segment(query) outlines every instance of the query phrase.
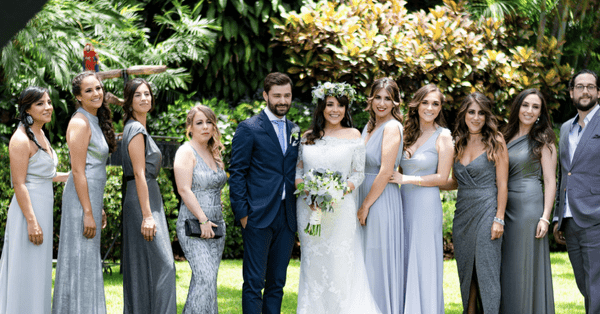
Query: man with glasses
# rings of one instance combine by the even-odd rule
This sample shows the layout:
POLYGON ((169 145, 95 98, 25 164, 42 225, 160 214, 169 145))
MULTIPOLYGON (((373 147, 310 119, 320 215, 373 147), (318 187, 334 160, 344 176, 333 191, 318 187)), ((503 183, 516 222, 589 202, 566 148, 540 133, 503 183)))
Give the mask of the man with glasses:
POLYGON ((600 313, 600 112, 598 102, 598 75, 591 70, 582 70, 574 75, 569 84, 570 96, 577 111, 577 115, 562 125, 560 133, 559 149, 560 171, 558 185, 557 201, 554 213, 554 236, 557 242, 566 246, 573 269, 577 285, 585 299, 586 313, 600 313))

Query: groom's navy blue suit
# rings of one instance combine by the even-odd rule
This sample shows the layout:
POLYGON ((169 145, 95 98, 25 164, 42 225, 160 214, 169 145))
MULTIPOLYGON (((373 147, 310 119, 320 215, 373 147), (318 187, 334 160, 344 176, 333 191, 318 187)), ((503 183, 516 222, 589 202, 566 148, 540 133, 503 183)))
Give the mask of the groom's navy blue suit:
POLYGON ((243 271, 244 279, 242 303, 244 313, 280 313, 281 303, 287 268, 294 243, 296 228, 296 203, 294 181, 298 150, 297 141, 290 141, 290 134, 295 125, 286 119, 285 140, 287 144, 286 153, 283 152, 273 125, 263 110, 261 113, 240 123, 237 128, 232 141, 232 152, 229 170, 230 200, 236 221, 248 216, 247 225, 242 231, 244 243, 244 258, 243 271), (264 299, 260 294, 264 287, 264 299), (282 199, 285 186, 285 200, 282 199))

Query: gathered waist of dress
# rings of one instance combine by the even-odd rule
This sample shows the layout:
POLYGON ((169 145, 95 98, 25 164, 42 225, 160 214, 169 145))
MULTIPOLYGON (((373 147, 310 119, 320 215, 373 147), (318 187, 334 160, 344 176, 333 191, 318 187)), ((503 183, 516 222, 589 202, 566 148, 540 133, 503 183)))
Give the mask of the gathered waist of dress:
MULTIPOLYGON (((132 176, 125 176, 124 178, 125 182, 126 182, 130 181, 135 180, 135 176, 131 175, 132 176)), ((156 180, 157 177, 151 174, 146 174, 145 176, 146 180, 151 179, 152 181, 152 179, 156 180)))
POLYGON ((25 184, 27 187, 35 185, 52 184, 52 178, 32 177, 27 177, 26 180, 25 184))
POLYGON ((497 189, 496 185, 486 185, 482 186, 478 185, 471 186, 470 184, 469 186, 463 185, 459 185, 458 188, 459 192, 461 190, 480 190, 478 189, 485 190, 486 192, 486 193, 490 191, 489 189, 494 189, 492 190, 497 191, 497 189))

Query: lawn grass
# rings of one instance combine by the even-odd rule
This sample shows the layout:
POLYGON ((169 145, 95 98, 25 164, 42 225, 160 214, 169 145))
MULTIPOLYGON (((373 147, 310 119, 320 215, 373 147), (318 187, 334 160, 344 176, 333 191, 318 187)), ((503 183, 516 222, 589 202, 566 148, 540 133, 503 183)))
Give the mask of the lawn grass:
MULTIPOLYGON (((585 313, 582 296, 576 286, 574 277, 567 253, 552 253, 551 258, 556 314, 572 314, 585 313)), ((230 313, 242 313, 241 306, 242 260, 223 260, 220 267, 218 279, 218 291, 219 313, 225 314, 230 313)), ((462 306, 455 260, 444 261, 444 290, 445 312, 449 314, 462 313, 462 306)), ((119 273, 119 266, 114 266, 112 275, 104 275, 105 290, 108 314, 122 313, 123 309, 122 288, 122 277, 119 273)), ((288 268, 287 283, 284 289, 284 296, 282 308, 282 313, 295 313, 297 301, 297 296, 300 261, 292 260, 288 268)), ((191 274, 191 270, 187 262, 176 262, 177 276, 176 280, 178 313, 182 312, 186 300, 191 274)))

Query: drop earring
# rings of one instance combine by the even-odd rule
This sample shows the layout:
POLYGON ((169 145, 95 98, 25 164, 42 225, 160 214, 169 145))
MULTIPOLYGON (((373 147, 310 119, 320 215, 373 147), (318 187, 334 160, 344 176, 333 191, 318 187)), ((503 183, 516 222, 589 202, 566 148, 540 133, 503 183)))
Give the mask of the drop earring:
POLYGON ((536 124, 538 124, 540 119, 539 115, 535 123, 536 124))
POLYGON ((33 124, 34 122, 32 116, 28 114, 26 114, 25 117, 25 123, 29 126, 33 124))

